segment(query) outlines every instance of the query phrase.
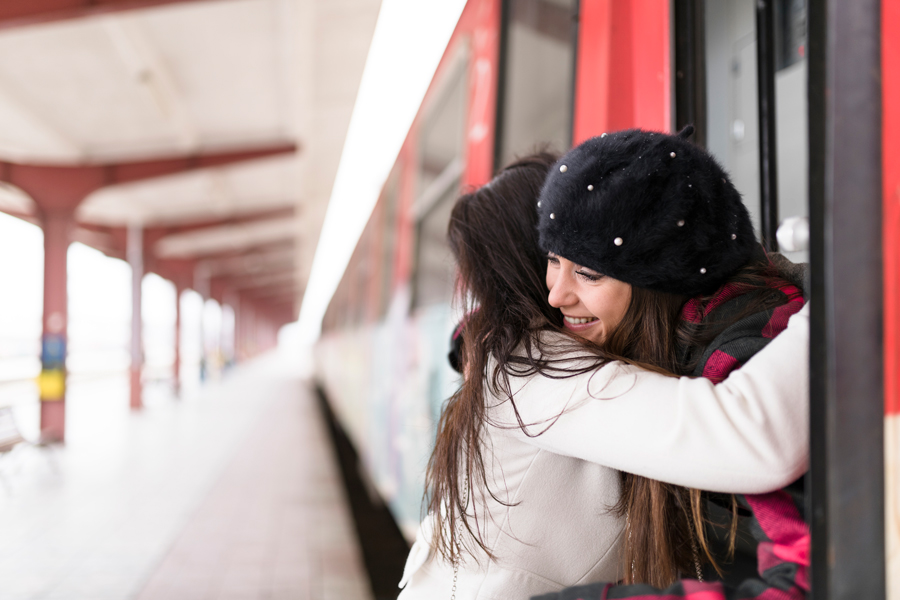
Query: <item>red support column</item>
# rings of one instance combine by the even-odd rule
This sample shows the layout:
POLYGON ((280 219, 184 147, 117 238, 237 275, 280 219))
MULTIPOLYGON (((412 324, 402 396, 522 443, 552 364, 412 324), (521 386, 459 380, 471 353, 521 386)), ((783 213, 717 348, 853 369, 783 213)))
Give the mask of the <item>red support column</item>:
POLYGON ((142 385, 141 378, 143 362, 142 327, 142 293, 143 267, 143 231, 141 226, 129 225, 127 235, 127 256, 128 262, 132 269, 132 303, 130 389, 130 406, 133 410, 142 408, 142 385))
POLYGON ((181 296, 183 291, 182 287, 176 284, 175 315, 174 346, 173 375, 173 389, 176 395, 180 393, 181 383, 180 374, 181 352, 181 296))
POLYGON ((72 212, 63 210, 43 213, 44 249, 44 285, 42 350, 41 354, 42 368, 39 381, 41 407, 40 428, 42 441, 53 442, 63 442, 65 435, 66 357, 67 335, 67 255, 72 218, 72 212))
POLYGON ((242 349, 243 338, 242 323, 242 314, 244 301, 241 297, 240 293, 236 293, 233 300, 234 321, 233 334, 233 355, 235 364, 241 362, 243 358, 242 349))
POLYGON ((0 28, 15 27, 109 13, 130 10, 142 9, 169 4, 195 2, 199 0, 3 0, 0 4, 0 28))
POLYGON ((248 301, 244 313, 244 347, 247 358, 252 358, 257 354, 258 342, 258 330, 256 310, 254 304, 248 301))

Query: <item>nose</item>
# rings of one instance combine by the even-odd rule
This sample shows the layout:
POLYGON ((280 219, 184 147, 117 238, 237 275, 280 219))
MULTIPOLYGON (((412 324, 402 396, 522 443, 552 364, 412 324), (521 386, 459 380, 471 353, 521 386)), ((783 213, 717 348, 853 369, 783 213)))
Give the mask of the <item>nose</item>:
POLYGON ((563 268, 559 268, 554 280, 550 281, 548 297, 548 301, 550 305, 556 308, 561 308, 573 304, 572 300, 573 296, 572 292, 573 276, 569 269, 563 268))

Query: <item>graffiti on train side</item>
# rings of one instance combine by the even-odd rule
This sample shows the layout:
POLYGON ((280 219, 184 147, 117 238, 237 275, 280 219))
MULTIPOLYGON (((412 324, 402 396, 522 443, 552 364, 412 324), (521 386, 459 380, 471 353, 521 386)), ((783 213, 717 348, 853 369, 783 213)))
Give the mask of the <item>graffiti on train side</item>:
POLYGON ((316 347, 317 373, 338 418, 355 445, 376 489, 389 506, 405 535, 411 540, 422 517, 425 467, 433 445, 436 425, 442 406, 459 384, 458 376, 450 367, 446 357, 450 334, 456 322, 454 312, 449 305, 441 304, 415 311, 410 318, 392 318, 391 314, 380 324, 352 330, 337 331, 324 335, 316 347))

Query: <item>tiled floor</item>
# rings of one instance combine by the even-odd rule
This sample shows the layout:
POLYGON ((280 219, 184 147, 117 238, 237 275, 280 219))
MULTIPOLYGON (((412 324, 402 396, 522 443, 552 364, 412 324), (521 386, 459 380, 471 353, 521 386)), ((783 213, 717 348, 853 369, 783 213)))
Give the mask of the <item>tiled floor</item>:
POLYGON ((26 447, 0 459, 0 472, 6 485, 0 487, 0 600, 251 599, 370 599, 331 445, 313 397, 285 360, 271 356, 236 370, 224 379, 183 400, 175 400, 161 387, 147 389, 145 410, 134 414, 127 409, 127 389, 124 377, 80 382, 69 387, 67 446, 51 452, 26 447))

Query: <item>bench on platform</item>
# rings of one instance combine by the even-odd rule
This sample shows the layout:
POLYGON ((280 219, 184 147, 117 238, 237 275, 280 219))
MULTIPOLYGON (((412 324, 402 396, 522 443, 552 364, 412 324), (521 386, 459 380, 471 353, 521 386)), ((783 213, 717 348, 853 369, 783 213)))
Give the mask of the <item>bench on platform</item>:
MULTIPOLYGON (((28 444, 28 442, 20 432, 14 418, 12 407, 0 407, 0 456, 9 456, 13 450, 22 444, 28 444)), ((4 468, 0 469, 0 482, 8 493, 12 493, 13 489, 8 478, 9 474, 4 464, 4 468)))
POLYGON ((26 441, 19 430, 16 424, 11 407, 0 407, 0 454, 8 453, 21 443, 26 441))

